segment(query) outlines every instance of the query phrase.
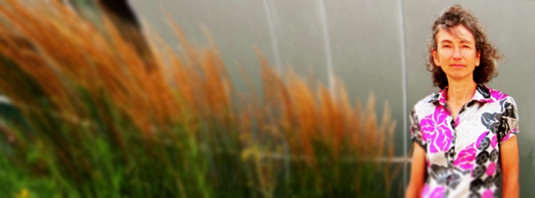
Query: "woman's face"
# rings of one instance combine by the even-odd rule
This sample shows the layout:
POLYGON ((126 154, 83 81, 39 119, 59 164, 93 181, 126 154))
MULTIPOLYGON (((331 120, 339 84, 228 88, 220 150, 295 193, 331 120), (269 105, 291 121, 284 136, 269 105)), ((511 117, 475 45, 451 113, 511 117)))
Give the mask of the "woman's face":
POLYGON ((442 68, 446 75, 449 81, 461 81, 469 79, 473 81, 473 72, 475 67, 479 66, 480 60, 480 53, 476 51, 475 39, 472 33, 462 25, 459 25, 452 28, 450 28, 451 32, 441 28, 436 35, 435 40, 437 45, 437 49, 432 51, 435 65, 442 68))

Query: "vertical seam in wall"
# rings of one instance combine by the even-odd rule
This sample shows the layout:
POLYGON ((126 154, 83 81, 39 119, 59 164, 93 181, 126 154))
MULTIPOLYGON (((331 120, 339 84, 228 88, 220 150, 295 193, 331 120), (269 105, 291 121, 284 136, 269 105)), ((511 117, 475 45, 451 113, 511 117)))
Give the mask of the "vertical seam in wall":
MULTIPOLYGON (((282 64, 281 62, 277 36, 275 32, 274 21, 272 11, 273 13, 273 6, 270 2, 272 1, 270 0, 263 0, 266 16, 268 23, 273 51, 273 55, 275 59, 275 67, 278 74, 282 76, 282 64)), ((291 171, 289 158, 286 158, 284 162, 284 168, 285 170, 284 175, 286 180, 290 180, 291 171)), ((284 142, 283 147, 283 151, 288 157, 289 155, 289 147, 288 142, 284 142)))
MULTIPOLYGON (((402 57, 401 55, 402 61, 401 65, 402 67, 402 81, 403 103, 403 154, 407 156, 408 144, 407 146, 408 141, 407 137, 407 118, 408 114, 407 103, 407 74, 406 69, 407 71, 406 56, 406 45, 405 34, 404 13, 403 0, 399 0, 399 13, 400 27, 401 47, 402 57)), ((403 169, 403 189, 404 195, 407 185, 407 160, 404 160, 403 169)))
POLYGON ((282 66, 280 58, 278 43, 278 41, 277 37, 275 33, 275 29, 272 16, 272 9, 270 5, 267 0, 263 0, 267 21, 268 23, 271 40, 273 51, 273 55, 275 59, 275 66, 276 70, 280 75, 282 71, 282 66))
POLYGON ((325 49, 326 59, 328 78, 328 82, 331 93, 334 93, 334 78, 332 60, 331 46, 330 41, 330 37, 328 29, 329 29, 327 21, 326 10, 326 8, 324 0, 320 0, 320 8, 321 22, 323 31, 324 45, 325 49))

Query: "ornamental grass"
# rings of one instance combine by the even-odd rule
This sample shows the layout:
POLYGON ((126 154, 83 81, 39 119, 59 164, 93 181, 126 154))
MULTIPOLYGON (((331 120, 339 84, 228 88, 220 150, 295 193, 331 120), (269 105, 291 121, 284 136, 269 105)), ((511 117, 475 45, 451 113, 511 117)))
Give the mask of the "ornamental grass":
POLYGON ((261 73, 261 88, 254 88, 247 74, 243 73, 243 79, 251 89, 244 92, 237 92, 215 45, 199 47, 190 44, 177 26, 171 23, 171 27, 180 41, 182 51, 175 53, 152 30, 144 33, 148 49, 141 54, 105 14, 100 17, 102 23, 94 24, 63 4, 53 1, 30 4, 15 0, 6 0, 0 9, 0 91, 10 102, 0 104, 0 197, 356 197, 383 197, 392 195, 392 183, 399 169, 392 164, 394 123, 387 105, 380 123, 376 117, 373 96, 363 108, 359 102, 352 104, 349 100, 343 83, 339 81, 330 89, 303 79, 290 71, 286 76, 276 73, 259 51, 258 56, 261 73))

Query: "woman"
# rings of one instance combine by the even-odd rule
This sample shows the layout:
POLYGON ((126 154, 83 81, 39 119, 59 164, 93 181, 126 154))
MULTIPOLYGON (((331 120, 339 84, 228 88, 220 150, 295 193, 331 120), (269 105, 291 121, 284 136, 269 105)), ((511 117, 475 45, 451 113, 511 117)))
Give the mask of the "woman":
POLYGON ((446 10, 434 23, 432 39, 429 45, 429 59, 427 65, 433 76, 434 85, 438 86, 441 90, 426 97, 416 104, 411 114, 411 135, 414 142, 410 181, 405 197, 490 197, 499 196, 501 190, 504 197, 518 197, 518 149, 516 136, 518 132, 518 117, 516 104, 513 98, 499 91, 484 86, 496 75, 496 62, 500 57, 497 51, 488 41, 483 28, 471 13, 457 4, 446 10), (502 186, 498 181, 498 177, 503 174, 502 186))

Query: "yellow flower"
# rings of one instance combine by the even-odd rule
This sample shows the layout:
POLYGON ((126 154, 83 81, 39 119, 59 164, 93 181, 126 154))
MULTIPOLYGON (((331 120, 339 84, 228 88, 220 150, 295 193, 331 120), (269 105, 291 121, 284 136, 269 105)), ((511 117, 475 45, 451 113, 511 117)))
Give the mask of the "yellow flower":
POLYGON ((260 153, 257 147, 255 146, 251 146, 242 151, 241 156, 242 160, 245 161, 252 157, 258 158, 260 153))
POLYGON ((23 188, 20 193, 16 194, 16 196, 14 197, 19 198, 28 198, 30 193, 29 193, 28 189, 24 188, 23 188))

